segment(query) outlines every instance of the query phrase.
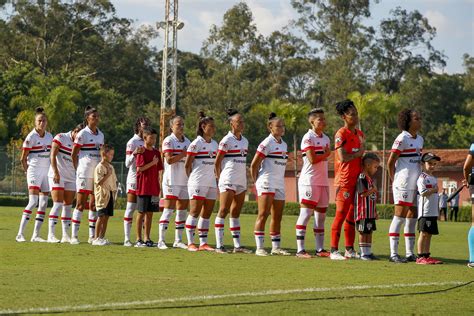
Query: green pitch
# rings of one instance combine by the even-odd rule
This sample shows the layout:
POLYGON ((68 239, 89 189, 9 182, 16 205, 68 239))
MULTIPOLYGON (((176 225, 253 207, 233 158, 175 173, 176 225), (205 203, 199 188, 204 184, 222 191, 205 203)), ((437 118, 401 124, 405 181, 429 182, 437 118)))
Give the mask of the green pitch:
MULTIPOLYGON (((10 311, 35 313, 72 312, 88 311, 94 314, 218 314, 292 314, 303 313, 336 314, 442 314, 474 314, 474 283, 464 285, 474 279, 474 271, 466 268, 468 223, 440 223, 440 235, 433 238, 432 254, 446 263, 438 266, 421 266, 414 264, 396 265, 388 262, 388 240, 387 233, 389 221, 381 219, 377 224, 378 230, 374 236, 374 251, 382 260, 375 262, 366 262, 358 260, 335 262, 325 258, 302 260, 295 257, 257 257, 253 255, 221 255, 210 253, 190 253, 184 250, 170 249, 162 252, 156 248, 126 248, 121 245, 123 237, 122 211, 118 211, 109 224, 108 238, 115 244, 96 248, 85 243, 79 245, 16 243, 15 239, 22 209, 2 207, 0 211, 0 314, 10 311)), ((282 236, 283 247, 295 251, 295 216, 286 216, 283 223, 282 236)), ((243 215, 241 225, 244 246, 254 248, 253 230, 254 216, 243 215)), ((80 235, 80 241, 87 241, 87 215, 84 215, 80 235)), ((332 218, 327 218, 325 246, 329 247, 329 234, 332 218)), ((307 250, 314 249, 312 233, 308 229, 307 250)), ((28 224, 25 237, 30 238, 34 220, 28 224)), ((167 237, 170 242, 175 235, 172 222, 167 237)), ((230 249, 231 239, 226 222, 226 243, 230 249)), ((42 238, 47 236, 47 224, 46 220, 42 229, 42 238)), ((210 244, 214 244, 214 233, 210 228, 210 244)), ((157 223, 152 234, 157 238, 157 223)), ((265 245, 271 246, 268 236, 265 245)), ((402 240, 400 248, 404 252, 404 244, 402 240)), ((153 222, 158 223, 158 214, 153 222)), ((56 231, 62 231, 59 224, 56 231)))

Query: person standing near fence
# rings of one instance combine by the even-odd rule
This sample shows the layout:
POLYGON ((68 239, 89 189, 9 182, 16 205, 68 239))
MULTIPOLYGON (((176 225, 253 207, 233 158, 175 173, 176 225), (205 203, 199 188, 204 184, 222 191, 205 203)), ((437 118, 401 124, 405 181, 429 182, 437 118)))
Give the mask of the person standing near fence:
MULTIPOLYGON (((454 217, 454 221, 457 221, 459 208, 460 194, 457 194, 450 202, 450 221, 453 221, 453 217, 454 217)), ((454 191, 457 189, 455 186, 454 191)))
POLYGON ((16 242, 25 242, 24 231, 34 208, 38 207, 35 220, 35 224, 31 242, 47 242, 40 236, 40 230, 43 223, 47 206, 50 188, 48 182, 48 172, 50 165, 50 151, 53 138, 51 134, 46 131, 47 123, 47 118, 43 108, 39 107, 35 111, 35 128, 28 134, 23 143, 22 150, 21 161, 24 172, 26 173, 29 193, 29 201, 23 212, 18 233, 16 237, 16 242))
POLYGON ((439 194, 439 204, 440 216, 439 220, 441 220, 441 217, 444 216, 444 220, 447 221, 448 219, 447 207, 447 203, 448 197, 446 193, 446 189, 443 189, 442 193, 439 194))

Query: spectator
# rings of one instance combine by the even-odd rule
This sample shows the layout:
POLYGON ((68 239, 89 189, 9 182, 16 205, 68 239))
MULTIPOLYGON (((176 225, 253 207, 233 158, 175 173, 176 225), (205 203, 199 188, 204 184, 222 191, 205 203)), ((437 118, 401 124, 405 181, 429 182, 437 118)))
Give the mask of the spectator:
POLYGON ((449 220, 448 219, 447 210, 447 204, 448 196, 446 193, 446 189, 443 189, 442 193, 439 194, 439 203, 440 215, 439 219, 441 222, 442 218, 443 216, 445 221, 449 220))
MULTIPOLYGON (((450 213, 450 221, 453 221, 453 212, 454 214, 454 221, 457 221, 459 208, 459 204, 460 194, 457 194, 452 200, 451 198, 450 204, 451 208, 450 213)), ((454 191, 457 190, 456 186, 455 188, 454 186, 454 191)))

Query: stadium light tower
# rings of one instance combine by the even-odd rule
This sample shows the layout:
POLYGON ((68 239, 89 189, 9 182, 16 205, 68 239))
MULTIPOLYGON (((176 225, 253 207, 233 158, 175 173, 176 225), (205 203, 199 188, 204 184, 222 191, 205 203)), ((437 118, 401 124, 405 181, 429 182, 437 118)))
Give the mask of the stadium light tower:
POLYGON ((177 32, 184 27, 184 23, 178 21, 178 0, 165 0, 165 17, 163 21, 157 23, 157 27, 164 30, 164 43, 163 48, 162 71, 161 101, 160 116, 160 138, 159 143, 161 144, 169 129, 169 120, 176 112, 176 92, 177 70, 177 32))

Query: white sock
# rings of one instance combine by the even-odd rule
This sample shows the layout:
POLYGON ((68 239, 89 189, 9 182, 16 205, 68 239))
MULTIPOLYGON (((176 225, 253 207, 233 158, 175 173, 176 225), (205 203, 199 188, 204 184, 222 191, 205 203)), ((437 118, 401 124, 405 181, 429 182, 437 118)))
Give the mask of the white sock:
POLYGON ((97 219, 98 218, 97 211, 92 211, 94 210, 89 209, 88 213, 89 229, 89 236, 90 238, 94 238, 97 219))
POLYGON ((371 243, 364 243, 360 242, 359 245, 360 250, 361 254, 361 256, 365 256, 370 255, 372 254, 371 249, 371 243))
POLYGON ((414 255, 415 237, 416 224, 417 220, 416 218, 406 218, 406 224, 405 222, 404 232, 406 251, 406 256, 409 256, 414 255))
POLYGON ((58 222, 59 215, 61 210, 63 206, 63 202, 54 202, 49 214, 49 224, 48 237, 54 237, 55 235, 55 229, 56 225, 58 222))
POLYGON ((133 220, 133 215, 136 208, 136 203, 131 202, 127 202, 126 205, 126 209, 125 209, 123 222, 124 226, 124 240, 129 242, 130 238, 130 233, 133 220))
POLYGON ((32 213, 33 209, 37 207, 38 203, 39 197, 38 195, 29 195, 29 201, 22 214, 22 218, 21 219, 19 228, 18 235, 23 235, 25 227, 29 220, 32 213))
POLYGON ((201 246, 205 244, 207 244, 208 238, 209 224, 210 220, 209 219, 205 219, 201 217, 200 216, 197 227, 199 235, 200 245, 201 246))
POLYGON ((401 229, 401 227, 405 222, 405 218, 397 216, 394 216, 389 229, 389 235, 390 245, 391 257, 398 254, 399 237, 399 233, 401 229))
POLYGON ((295 226, 296 230, 296 232, 297 252, 300 252, 305 250, 305 243, 306 227, 308 222, 311 217, 313 212, 311 209, 307 208, 300 208, 300 213, 295 226))
POLYGON ((175 228, 175 242, 182 242, 183 231, 185 227, 185 223, 187 215, 187 211, 185 210, 178 210, 176 211, 175 228))
POLYGON ((215 226, 216 244, 216 248, 220 248, 224 246, 223 237, 224 239, 224 232, 225 218, 222 218, 218 216, 216 216, 215 221, 215 226))
POLYGON ((264 238, 265 232, 263 231, 254 231, 254 233, 256 244, 256 248, 259 249, 263 249, 264 247, 264 238))
POLYGON ((272 249, 280 249, 281 240, 281 236, 280 232, 270 232, 272 244, 272 249))
POLYGON ((71 225, 72 209, 72 205, 63 205, 62 213, 61 215, 62 231, 62 235, 63 237, 67 237, 69 236, 68 231, 71 225))
POLYGON ((315 238, 316 247, 316 251, 320 251, 324 249, 324 233, 325 231, 324 226, 326 215, 326 213, 323 213, 315 211, 314 214, 315 217, 314 222, 313 230, 315 238))
POLYGON ((198 220, 198 219, 190 215, 188 215, 185 225, 188 244, 189 245, 190 245, 194 243, 194 239, 195 231, 198 220))
POLYGON ((239 248, 241 247, 240 238, 240 219, 238 218, 229 218, 230 228, 231 234, 233 238, 234 248, 239 248))
POLYGON ((38 209, 36 214, 34 230, 33 235, 33 237, 39 236, 40 232, 40 230, 44 221, 47 206, 48 200, 48 196, 46 195, 40 195, 39 198, 38 209))
POLYGON ((160 241, 164 242, 165 240, 166 232, 168 228, 170 218, 173 212, 173 209, 164 208, 164 209, 159 221, 159 241, 160 241))
POLYGON ((81 220, 83 213, 77 209, 75 209, 72 216, 72 228, 71 237, 74 238, 78 238, 78 234, 81 221, 81 220))

